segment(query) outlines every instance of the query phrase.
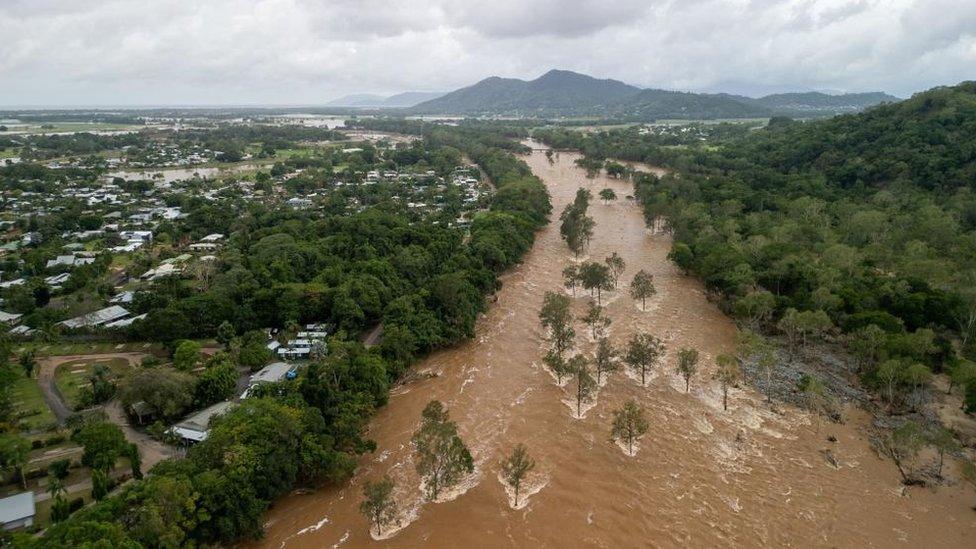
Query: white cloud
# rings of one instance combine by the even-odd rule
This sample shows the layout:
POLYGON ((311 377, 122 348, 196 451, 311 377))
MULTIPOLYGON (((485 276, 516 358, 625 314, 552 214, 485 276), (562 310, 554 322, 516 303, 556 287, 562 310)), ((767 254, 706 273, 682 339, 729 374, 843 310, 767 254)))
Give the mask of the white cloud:
POLYGON ((683 89, 787 89, 884 90, 904 95, 935 85, 955 83, 976 74, 976 3, 969 0, 617 0, 495 0, 489 3, 464 0, 85 0, 1 0, 0 13, 0 104, 169 104, 320 103, 346 93, 452 89, 491 75, 532 78, 551 68, 564 68, 647 86, 683 89))

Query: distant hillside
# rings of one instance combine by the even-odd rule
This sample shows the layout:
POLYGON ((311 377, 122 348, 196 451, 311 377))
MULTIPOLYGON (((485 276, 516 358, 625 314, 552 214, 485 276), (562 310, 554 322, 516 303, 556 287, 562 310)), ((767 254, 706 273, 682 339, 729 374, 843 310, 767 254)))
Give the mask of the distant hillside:
POLYGON ((833 95, 817 92, 807 92, 805 93, 786 93, 770 95, 756 99, 740 97, 735 97, 740 101, 768 109, 777 113, 800 117, 804 116, 829 115, 851 112, 856 112, 883 103, 901 101, 897 97, 881 92, 853 93, 833 95))
POLYGON ((569 71, 553 70, 536 79, 529 81, 496 77, 490 77, 472 85, 419 104, 410 110, 419 114, 513 115, 526 116, 598 116, 637 120, 648 120, 672 118, 696 118, 700 119, 764 117, 782 115, 799 117, 824 116, 855 111, 897 98, 881 93, 830 95, 816 92, 776 94, 757 99, 725 94, 703 94, 638 88, 615 80, 599 79, 569 71))
POLYGON ((329 102, 325 106, 336 107, 373 108, 408 108, 427 101, 443 96, 444 92, 422 92, 410 91, 388 96, 373 94, 360 94, 348 95, 329 102))
POLYGON ((976 177, 976 90, 976 82, 965 82, 955 86, 935 88, 899 102, 880 106, 861 113, 836 117, 814 123, 784 122, 755 133, 733 149, 736 155, 752 164, 768 166, 784 173, 814 170, 825 175, 827 180, 851 187, 859 185, 885 185, 896 181, 911 182, 920 187, 931 189, 951 189, 972 184, 976 177))
POLYGON ((489 114, 571 112, 592 110, 604 111, 611 106, 639 93, 641 89, 613 80, 601 80, 569 71, 552 70, 537 79, 529 81, 491 77, 433 100, 418 104, 414 110, 423 113, 489 114))

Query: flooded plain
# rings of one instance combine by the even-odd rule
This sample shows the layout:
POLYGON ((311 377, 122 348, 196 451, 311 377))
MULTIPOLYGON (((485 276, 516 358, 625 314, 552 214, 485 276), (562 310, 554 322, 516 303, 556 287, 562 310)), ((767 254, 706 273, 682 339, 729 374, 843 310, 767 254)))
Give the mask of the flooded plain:
MULTIPOLYGON (((267 515, 265 538, 252 545, 264 547, 419 547, 966 547, 976 536, 975 495, 960 483, 936 488, 912 488, 904 495, 895 466, 877 457, 867 443, 865 414, 849 410, 846 425, 819 425, 804 412, 784 406, 774 411, 749 387, 731 390, 729 412, 723 412, 719 388, 711 378, 715 355, 733 350, 734 325, 710 302, 699 282, 683 275, 666 259, 671 237, 647 230, 640 207, 624 197, 633 193, 631 183, 602 177, 588 179, 573 163, 577 155, 561 152, 552 163, 539 150, 525 158, 553 195, 554 219, 581 186, 594 191, 589 213, 597 222, 587 258, 601 261, 616 250, 627 262, 620 289, 602 296, 612 322, 608 335, 619 347, 636 331, 650 332, 666 341, 667 355, 655 368, 646 386, 619 371, 598 392, 595 405, 578 420, 564 401, 572 398, 572 382, 561 388, 541 365, 545 346, 537 315, 546 291, 565 291, 560 273, 574 258, 560 238, 557 220, 541 231, 525 262, 503 277, 503 290, 479 323, 474 340, 437 353, 415 366, 416 372, 435 375, 397 387, 371 423, 370 435, 377 443, 377 452, 362 457, 355 476, 346 486, 283 497, 267 515), (431 398, 444 401, 475 459, 476 473, 439 503, 423 502, 409 444, 422 410, 431 398), (375 541, 358 510, 363 482, 388 474, 395 480, 402 524, 382 542, 375 541), (612 411, 632 397, 646 408, 650 429, 633 458, 608 440, 612 411), (514 510, 499 477, 499 462, 521 441, 537 461, 527 500, 514 510), (675 370, 677 349, 690 346, 700 350, 702 367, 688 392, 675 370), (625 288, 639 268, 653 273, 657 292, 643 312, 625 288), (619 199, 606 205, 595 196, 604 186, 614 189, 619 199), (830 449, 838 467, 826 461, 820 451, 830 449)), ((582 322, 576 324, 578 350, 591 355, 595 346, 582 322)), ((577 315, 584 313, 589 298, 580 290, 572 305, 577 315)))

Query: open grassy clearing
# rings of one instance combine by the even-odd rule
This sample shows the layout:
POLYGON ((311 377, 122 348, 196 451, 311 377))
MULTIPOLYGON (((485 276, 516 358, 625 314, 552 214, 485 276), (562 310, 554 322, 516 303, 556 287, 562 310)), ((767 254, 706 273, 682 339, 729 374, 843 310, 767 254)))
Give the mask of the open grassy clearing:
POLYGON ((26 377, 20 370, 12 391, 12 396, 14 407, 24 428, 31 431, 46 429, 55 424, 56 419, 44 400, 36 379, 26 377))
POLYGON ((84 388, 89 385, 89 377, 97 365, 103 365, 108 367, 113 377, 117 379, 126 376, 131 370, 128 360, 121 358, 99 359, 92 361, 81 360, 64 363, 57 367, 55 375, 55 384, 69 406, 76 410, 83 406, 81 397, 84 388))

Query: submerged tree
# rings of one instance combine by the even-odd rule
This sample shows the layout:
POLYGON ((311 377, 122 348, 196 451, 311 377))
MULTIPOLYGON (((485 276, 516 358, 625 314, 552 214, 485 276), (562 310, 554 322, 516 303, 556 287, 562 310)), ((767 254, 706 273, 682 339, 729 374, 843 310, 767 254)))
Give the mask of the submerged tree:
POLYGON ((618 285, 620 276, 622 275, 626 267, 626 264, 622 257, 615 251, 604 260, 609 269, 612 277, 614 288, 618 285))
POLYGON ((643 270, 639 270, 634 277, 630 287, 630 294, 633 299, 641 301, 642 310, 646 310, 646 299, 657 293, 653 283, 653 276, 643 270))
POLYGON ((944 458, 946 454, 952 454, 960 450, 961 446, 951 431, 940 424, 927 438, 928 443, 932 445, 938 453, 939 459, 938 458, 937 476, 941 478, 944 464, 944 458))
POLYGON ((609 266, 595 262, 588 262, 580 265, 580 275, 582 286, 591 293, 591 296, 595 294, 598 304, 602 304, 602 291, 608 291, 613 289, 613 282, 611 276, 609 266))
POLYGON ((610 318, 603 314, 603 307, 591 301, 586 314, 580 318, 590 329, 591 337, 595 338, 603 336, 604 332, 611 322, 610 318))
POLYGON ((570 372, 570 371, 567 361, 559 354, 554 351, 550 350, 542 359, 551 372, 555 374, 557 378, 557 384, 562 385, 562 377, 570 372))
POLYGON ((699 353, 697 349, 691 348, 681 348, 678 353, 678 362, 677 369, 686 382, 686 394, 690 389, 690 380, 697 370, 699 358, 699 353))
POLYGON ((596 380, 598 384, 602 383, 602 375, 608 375, 618 369, 617 359, 619 355, 619 351, 615 349, 606 337, 598 339, 594 362, 597 375, 596 380))
POLYGON ((384 527, 398 520, 398 508, 393 496, 395 485, 389 474, 385 476, 377 482, 367 481, 363 487, 363 493, 364 499, 360 505, 360 511, 372 524, 375 529, 377 536, 382 536, 384 527))
POLYGON ((881 448, 884 454, 891 458, 899 472, 905 485, 920 484, 919 480, 914 477, 914 467, 916 459, 925 442, 925 438, 921 428, 917 423, 910 421, 898 428, 888 433, 881 441, 881 448))
POLYGON ((543 305, 539 317, 543 327, 548 329, 548 337, 554 351, 561 359, 564 352, 570 347, 575 336, 575 331, 572 326, 573 317, 570 308, 570 299, 566 296, 551 292, 546 292, 543 305))
POLYGON ((616 200, 617 196, 614 190, 610 188, 603 188, 599 193, 600 198, 604 201, 605 205, 611 201, 616 200))
POLYGON ((504 480, 514 490, 514 507, 518 507, 519 501, 520 490, 522 483, 527 475, 535 466, 535 462, 528 454, 526 446, 519 442, 513 450, 512 454, 502 462, 502 472, 504 480))
POLYGON ((448 413, 441 402, 433 400, 425 408, 422 413, 421 425, 411 438, 416 452, 416 470, 424 481, 427 500, 436 500, 442 489, 450 487, 457 483, 464 475, 472 472, 474 468, 473 461, 469 451, 459 436, 456 423, 450 420, 448 413))
POLYGON ((581 412, 582 404, 591 400, 595 389, 597 385, 589 371, 589 367, 588 362, 585 356, 581 354, 577 354, 568 361, 568 368, 574 376, 576 381, 576 398, 577 418, 581 417, 581 412))
POLYGON ((634 443, 648 431, 648 422, 645 417, 643 408, 638 405, 632 398, 626 402, 622 408, 613 412, 613 417, 611 429, 611 442, 620 441, 627 445, 629 455, 634 456, 634 443))
POLYGON ((579 267, 575 264, 571 264, 562 271, 565 287, 571 289, 575 298, 576 295, 576 289, 579 284, 580 286, 580 278, 579 267))
POLYGON ((725 354, 721 354, 716 357, 716 361, 717 369, 714 377, 719 381, 723 396, 723 410, 727 411, 728 407, 728 396, 729 388, 737 383, 741 375, 739 363, 736 357, 725 354))
POLYGON ((640 377, 642 385, 646 385, 646 374, 649 369, 664 352, 665 347, 661 340, 652 335, 644 333, 637 333, 630 339, 628 343, 624 360, 640 377))

